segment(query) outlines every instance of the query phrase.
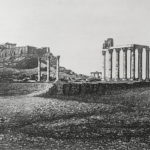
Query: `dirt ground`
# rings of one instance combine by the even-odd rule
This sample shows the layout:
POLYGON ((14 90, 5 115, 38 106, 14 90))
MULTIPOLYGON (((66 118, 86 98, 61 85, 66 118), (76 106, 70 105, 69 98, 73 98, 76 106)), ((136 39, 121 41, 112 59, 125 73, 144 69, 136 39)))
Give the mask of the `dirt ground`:
POLYGON ((90 101, 92 98, 83 103, 81 99, 73 98, 77 101, 68 98, 58 99, 23 96, 10 96, 0 97, 0 149, 16 150, 19 149, 27 150, 54 149, 66 150, 77 149, 103 149, 108 150, 145 149, 150 149, 150 88, 141 88, 137 89, 134 89, 118 95, 112 95, 100 97, 94 97, 95 102, 90 101))

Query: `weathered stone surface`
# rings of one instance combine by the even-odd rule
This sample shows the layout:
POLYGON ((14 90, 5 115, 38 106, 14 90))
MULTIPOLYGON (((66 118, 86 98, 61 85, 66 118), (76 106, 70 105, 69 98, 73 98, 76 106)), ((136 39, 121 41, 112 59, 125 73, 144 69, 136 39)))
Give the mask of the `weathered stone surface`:
POLYGON ((49 52, 49 56, 51 61, 50 65, 56 67, 56 57, 51 53, 47 50, 48 49, 47 47, 39 48, 31 46, 27 46, 17 47, 13 45, 10 42, 9 45, 1 45, 0 48, 0 63, 4 63, 6 67, 21 69, 29 69, 34 68, 38 66, 38 57, 42 57, 42 62, 46 64, 47 51, 48 52, 49 52))
POLYGON ((146 87, 150 86, 150 83, 148 82, 135 82, 133 83, 118 83, 114 84, 110 83, 85 83, 81 84, 77 83, 61 83, 61 89, 59 86, 59 82, 56 86, 57 92, 55 92, 55 94, 59 93, 59 95, 73 96, 77 96, 82 95, 80 96, 89 95, 95 95, 95 94, 100 96, 105 95, 110 95, 116 93, 116 94, 119 93, 124 90, 131 89, 139 87, 146 87), (61 92, 58 91, 61 90, 61 92))

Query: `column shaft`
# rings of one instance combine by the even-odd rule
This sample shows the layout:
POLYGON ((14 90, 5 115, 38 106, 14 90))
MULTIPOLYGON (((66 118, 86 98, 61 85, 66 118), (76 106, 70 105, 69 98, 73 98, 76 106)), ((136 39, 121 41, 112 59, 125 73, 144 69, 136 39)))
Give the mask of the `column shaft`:
POLYGON ((38 81, 41 81, 41 59, 42 58, 38 57, 38 81))
POLYGON ((50 74, 50 56, 48 56, 47 59, 47 82, 51 81, 49 80, 50 74))
POLYGON ((116 71, 115 78, 117 81, 120 77, 120 49, 118 47, 116 50, 116 71))
POLYGON ((109 73, 109 80, 113 79, 112 78, 112 54, 113 50, 111 49, 109 49, 109 71, 108 69, 109 73))
POLYGON ((103 59, 103 79, 106 80, 106 51, 102 51, 103 59))
POLYGON ((130 63, 131 67, 130 65, 131 69, 131 79, 134 80, 135 78, 135 49, 133 49, 135 48, 131 49, 131 63, 130 61, 131 65, 130 63))
POLYGON ((57 60, 56 73, 56 81, 60 80, 59 79, 59 62, 60 56, 57 56, 57 60))
POLYGON ((149 77, 149 47, 147 47, 146 52, 146 78, 148 81, 149 77))
POLYGON ((138 49, 138 76, 139 80, 142 80, 142 55, 143 49, 138 49))
POLYGON ((93 73, 93 77, 95 77, 95 73, 93 73))
POLYGON ((126 79, 127 79, 127 48, 124 48, 123 51, 123 78, 126 79))
POLYGON ((132 54, 131 49, 129 49, 130 51, 130 80, 132 77, 132 72, 131 74, 132 70, 132 64, 131 66, 132 60, 132 54))

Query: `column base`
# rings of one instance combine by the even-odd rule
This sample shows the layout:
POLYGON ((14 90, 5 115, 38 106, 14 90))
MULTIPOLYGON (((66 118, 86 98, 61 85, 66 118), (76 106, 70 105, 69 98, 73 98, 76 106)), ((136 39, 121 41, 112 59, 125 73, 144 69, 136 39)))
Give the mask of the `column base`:
POLYGON ((128 79, 131 81, 135 81, 137 79, 133 78, 128 79))
POLYGON ((102 78, 102 81, 106 81, 106 78, 102 78))
POLYGON ((114 80, 111 78, 110 79, 106 79, 105 81, 109 81, 109 82, 114 80))
POLYGON ((128 79, 122 79, 122 81, 128 81, 128 79))
POLYGON ((121 81, 121 79, 119 78, 114 78, 114 81, 121 81))
POLYGON ((143 79, 139 78, 138 77, 138 81, 143 81, 143 79))

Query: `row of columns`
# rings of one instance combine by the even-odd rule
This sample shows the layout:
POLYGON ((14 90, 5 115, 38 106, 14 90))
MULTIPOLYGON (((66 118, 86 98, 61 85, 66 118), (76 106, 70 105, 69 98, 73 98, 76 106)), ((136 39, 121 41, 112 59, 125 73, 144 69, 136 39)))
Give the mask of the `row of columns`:
MULTIPOLYGON (((109 73, 109 80, 113 79, 112 78, 112 74, 113 66, 112 68, 113 54, 112 56, 114 49, 116 52, 116 59, 115 74, 115 78, 116 80, 120 79, 120 52, 122 49, 123 53, 123 79, 127 80, 127 51, 130 50, 130 79, 134 80, 135 78, 135 47, 129 48, 125 47, 127 48, 122 48, 108 49, 109 59, 108 69, 109 73)), ((142 80, 142 56, 143 48, 138 48, 138 79, 141 80, 142 80)), ((149 51, 150 53, 148 46, 146 49, 146 79, 149 79, 149 51)), ((106 50, 104 50, 103 52, 102 50, 103 60, 103 77, 105 81, 106 79, 106 50)))
MULTIPOLYGON (((49 76, 50 78, 50 56, 47 56, 47 78, 46 82, 49 82, 50 81, 49 76)), ((56 81, 60 80, 59 79, 59 62, 60 56, 57 56, 56 59, 56 81)), ((38 57, 38 82, 42 81, 41 80, 41 57, 38 57)))
POLYGON ((102 77, 101 76, 101 72, 96 72, 98 71, 94 72, 91 72, 91 76, 98 78, 102 77))

